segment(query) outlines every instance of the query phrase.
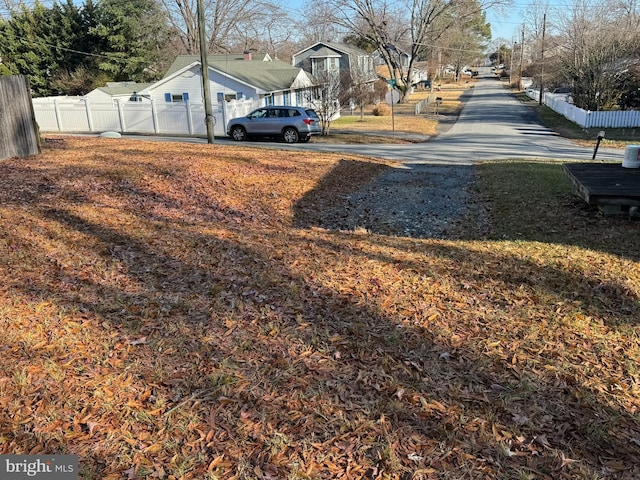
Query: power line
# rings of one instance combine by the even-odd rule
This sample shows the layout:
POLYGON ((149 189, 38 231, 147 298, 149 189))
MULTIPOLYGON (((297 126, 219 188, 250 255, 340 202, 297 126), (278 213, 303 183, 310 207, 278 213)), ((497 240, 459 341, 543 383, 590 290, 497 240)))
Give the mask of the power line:
POLYGON ((90 57, 94 57, 106 59, 112 61, 119 61, 126 62, 126 59, 114 58, 106 55, 91 53, 64 47, 43 42, 39 40, 37 41, 23 37, 18 35, 14 35, 14 38, 35 45, 42 45, 61 50, 82 55, 90 57))

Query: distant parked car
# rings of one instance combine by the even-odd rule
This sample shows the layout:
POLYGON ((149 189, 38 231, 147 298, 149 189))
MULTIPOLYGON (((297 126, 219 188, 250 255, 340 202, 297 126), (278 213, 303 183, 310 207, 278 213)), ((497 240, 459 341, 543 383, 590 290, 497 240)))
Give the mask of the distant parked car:
POLYGON ((308 142, 313 135, 321 134, 320 120, 315 111, 309 108, 288 106, 269 106, 254 110, 246 116, 235 118, 229 121, 227 127, 227 135, 238 141, 244 141, 251 137, 280 137, 287 143, 308 142))

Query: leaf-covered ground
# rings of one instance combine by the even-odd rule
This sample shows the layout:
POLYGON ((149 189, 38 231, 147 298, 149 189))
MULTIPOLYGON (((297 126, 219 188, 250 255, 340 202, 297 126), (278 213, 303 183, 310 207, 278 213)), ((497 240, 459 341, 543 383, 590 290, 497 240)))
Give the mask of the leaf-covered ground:
MULTIPOLYGON (((640 236, 637 222, 592 217, 560 194, 547 198, 537 218, 552 214, 554 238, 537 239, 533 230, 502 234, 494 240, 433 240, 293 227, 293 213, 304 215, 297 202, 321 183, 325 202, 331 202, 325 179, 336 178, 335 196, 345 195, 388 167, 372 160, 248 148, 72 138, 48 138, 41 156, 0 162, 0 453, 78 453, 82 479, 563 479, 638 478, 640 474, 640 342, 640 236), (587 237, 600 239, 596 249, 587 237)), ((497 189, 485 197, 496 226, 504 216, 497 189)), ((483 167, 499 173, 500 164, 483 167)))

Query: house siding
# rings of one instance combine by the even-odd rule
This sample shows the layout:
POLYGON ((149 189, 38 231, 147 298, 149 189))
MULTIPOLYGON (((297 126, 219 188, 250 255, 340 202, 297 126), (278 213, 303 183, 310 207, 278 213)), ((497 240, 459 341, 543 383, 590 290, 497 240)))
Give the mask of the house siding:
POLYGON ((177 95, 179 94, 188 93, 190 101, 202 104, 201 82, 199 74, 194 67, 185 72, 181 75, 159 85, 155 88, 148 89, 143 93, 150 95, 151 100, 168 103, 165 98, 165 94, 177 95))
POLYGON ((338 45, 334 46, 330 43, 321 42, 295 54, 293 58, 293 65, 315 75, 319 74, 313 68, 313 57, 326 61, 327 58, 339 56, 339 71, 350 71, 356 68, 364 69, 366 73, 370 74, 371 78, 375 79, 374 60, 374 56, 363 51, 350 47, 344 50, 340 50, 338 45))
MULTIPOLYGON (((168 93, 174 95, 188 93, 190 101, 194 103, 203 103, 200 69, 200 65, 196 65, 191 68, 180 75, 144 92, 150 95, 152 100, 159 102, 165 102, 165 95, 168 93)), ((241 92, 243 98, 256 100, 258 96, 256 89, 250 87, 245 84, 223 76, 210 69, 210 88, 212 103, 218 103, 219 94, 228 95, 236 95, 241 92)))
POLYGON ((113 97, 105 92, 98 89, 94 89, 94 90, 84 96, 86 99, 92 102, 99 103, 110 103, 113 101, 113 97))

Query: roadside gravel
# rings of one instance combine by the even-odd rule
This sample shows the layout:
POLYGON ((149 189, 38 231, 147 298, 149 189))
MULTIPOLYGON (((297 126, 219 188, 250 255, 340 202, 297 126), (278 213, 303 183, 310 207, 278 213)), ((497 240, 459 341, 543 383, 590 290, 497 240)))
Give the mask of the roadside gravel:
POLYGON ((341 202, 334 203, 330 208, 326 209, 316 223, 320 227, 338 230, 356 230, 363 229, 371 233, 418 238, 457 238, 465 228, 464 223, 473 217, 475 223, 486 224, 486 216, 479 202, 475 202, 473 188, 476 176, 475 166, 466 165, 443 165, 413 164, 385 170, 371 182, 343 197, 341 202))
MULTIPOLYGON (((488 230, 488 216, 475 190, 477 171, 474 165, 447 164, 405 163, 393 168, 387 169, 357 190, 344 195, 336 201, 324 203, 321 214, 316 216, 314 224, 323 228, 350 231, 363 229, 371 233, 418 238, 446 239, 467 236, 471 230, 475 234, 485 234, 488 230)), ((455 114, 440 118, 438 134, 444 133, 454 124, 457 118, 455 114)), ((429 142, 424 142, 426 149, 429 142)))

